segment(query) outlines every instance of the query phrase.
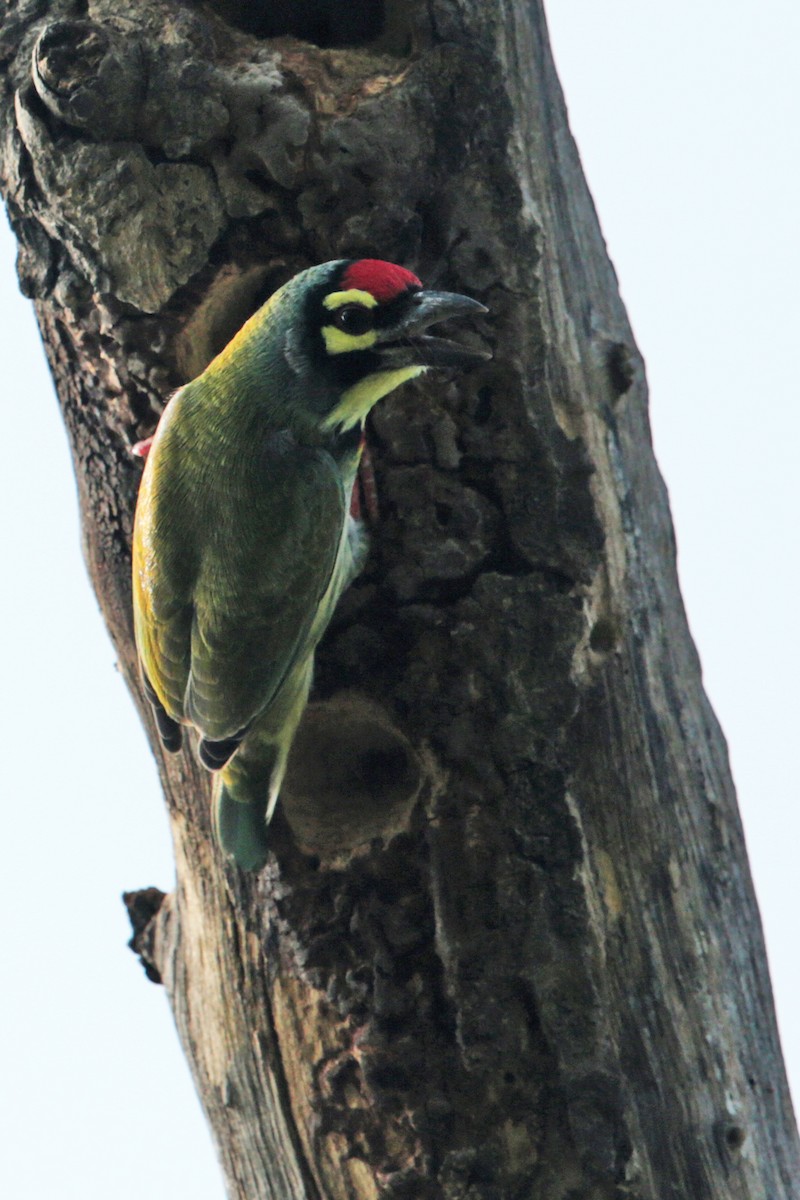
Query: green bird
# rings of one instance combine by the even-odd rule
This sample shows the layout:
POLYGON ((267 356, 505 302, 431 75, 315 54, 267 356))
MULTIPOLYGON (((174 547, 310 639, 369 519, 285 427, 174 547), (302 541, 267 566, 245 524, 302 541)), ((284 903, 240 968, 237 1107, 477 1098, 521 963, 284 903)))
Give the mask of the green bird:
POLYGON ((136 642, 144 686, 164 747, 175 752, 182 746, 182 726, 194 726, 199 736, 199 758, 215 776, 213 823, 220 846, 244 869, 259 869, 267 856, 267 828, 281 787, 291 743, 309 695, 315 650, 342 592, 362 566, 366 544, 349 512, 367 414, 380 398, 431 367, 464 367, 489 357, 424 331, 445 318, 487 312, 482 304, 461 295, 426 290, 412 272, 391 263, 366 259, 334 261, 305 270, 286 283, 258 310, 200 376, 175 393, 163 412, 146 460, 136 511, 133 550, 133 600, 136 642))

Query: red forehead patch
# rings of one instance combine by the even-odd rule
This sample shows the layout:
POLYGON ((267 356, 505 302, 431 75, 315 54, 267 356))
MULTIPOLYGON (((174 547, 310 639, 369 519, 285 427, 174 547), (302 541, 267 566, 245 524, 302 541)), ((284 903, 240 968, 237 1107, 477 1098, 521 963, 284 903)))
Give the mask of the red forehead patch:
POLYGON ((402 267, 382 260, 364 259, 355 262, 346 270, 342 278, 343 288, 355 288, 371 293, 379 303, 386 303, 410 288, 419 288, 423 285, 416 275, 402 267))

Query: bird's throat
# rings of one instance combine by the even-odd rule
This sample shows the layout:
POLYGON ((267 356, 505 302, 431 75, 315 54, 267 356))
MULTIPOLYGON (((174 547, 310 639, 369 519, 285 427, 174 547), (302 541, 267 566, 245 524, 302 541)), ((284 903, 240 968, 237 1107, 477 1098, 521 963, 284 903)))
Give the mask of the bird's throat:
POLYGON ((323 428, 345 432, 362 423, 377 401, 403 383, 418 376, 425 371, 426 367, 417 365, 390 370, 376 372, 366 376, 350 387, 343 393, 338 403, 323 421, 323 428))

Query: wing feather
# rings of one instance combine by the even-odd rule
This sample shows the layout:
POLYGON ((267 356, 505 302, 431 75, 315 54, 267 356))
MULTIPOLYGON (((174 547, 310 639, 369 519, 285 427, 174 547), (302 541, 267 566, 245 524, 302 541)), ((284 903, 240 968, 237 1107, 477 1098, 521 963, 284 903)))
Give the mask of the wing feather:
POLYGON ((143 671, 168 715, 178 721, 191 721, 208 741, 219 741, 238 735, 273 703, 293 666, 307 660, 323 631, 347 576, 348 549, 344 533, 348 508, 342 472, 327 451, 298 443, 285 429, 267 437, 265 445, 244 447, 225 474, 198 454, 191 406, 184 403, 181 420, 175 420, 192 385, 173 398, 162 420, 146 464, 138 501, 134 537, 134 611, 137 645, 143 671))
POLYGON ((343 531, 347 513, 342 477, 332 458, 323 451, 293 444, 270 461, 269 486, 249 511, 240 512, 238 523, 232 530, 224 520, 211 540, 213 547, 201 562, 195 589, 191 639, 191 667, 186 689, 185 712, 206 738, 219 740, 239 734, 274 702, 294 665, 308 658, 322 632, 340 590, 337 566, 342 559, 343 531))

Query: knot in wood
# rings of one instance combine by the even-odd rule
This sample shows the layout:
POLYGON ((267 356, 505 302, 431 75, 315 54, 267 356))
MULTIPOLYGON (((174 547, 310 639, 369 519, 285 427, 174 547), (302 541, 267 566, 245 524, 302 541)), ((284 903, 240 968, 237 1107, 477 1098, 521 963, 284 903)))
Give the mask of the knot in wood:
POLYGON ((34 78, 44 88, 59 97, 69 97, 96 77, 102 60, 109 48, 109 38, 105 30, 89 21, 56 21, 44 28, 35 45, 33 55, 33 66, 34 78))
POLYGON ((141 97, 144 85, 144 66, 140 47, 136 39, 125 38, 124 43, 103 26, 87 20, 57 20, 46 26, 35 43, 32 56, 32 78, 38 95, 51 113, 72 127, 89 130, 96 139, 130 134, 133 130, 135 105, 141 97))

